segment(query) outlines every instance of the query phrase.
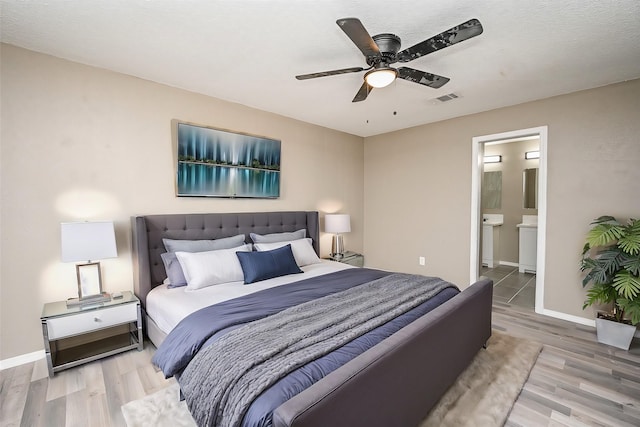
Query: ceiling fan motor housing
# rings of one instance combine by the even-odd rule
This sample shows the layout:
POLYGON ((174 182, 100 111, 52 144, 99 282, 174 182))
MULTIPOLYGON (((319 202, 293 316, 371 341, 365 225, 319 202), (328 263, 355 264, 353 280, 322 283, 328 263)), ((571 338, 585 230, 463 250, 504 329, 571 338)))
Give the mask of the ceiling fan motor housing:
POLYGON ((397 35, 389 33, 382 33, 372 37, 379 49, 382 57, 368 57, 367 62, 370 66, 382 62, 386 64, 391 64, 397 62, 396 57, 397 52, 400 50, 401 44, 401 39, 397 35))

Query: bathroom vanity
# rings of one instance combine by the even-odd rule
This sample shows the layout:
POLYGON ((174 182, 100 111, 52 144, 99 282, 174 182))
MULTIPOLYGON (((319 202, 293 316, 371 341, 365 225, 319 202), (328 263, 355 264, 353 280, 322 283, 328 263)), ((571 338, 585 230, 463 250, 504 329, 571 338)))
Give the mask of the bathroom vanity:
POLYGON ((483 217, 483 227, 482 250, 482 265, 491 268, 493 268, 499 264, 500 244, 500 227, 503 223, 503 215, 499 214, 485 214, 483 217))
POLYGON ((534 273, 536 272, 537 259, 537 215, 523 215, 523 222, 517 225, 519 232, 519 273, 529 272, 534 273))

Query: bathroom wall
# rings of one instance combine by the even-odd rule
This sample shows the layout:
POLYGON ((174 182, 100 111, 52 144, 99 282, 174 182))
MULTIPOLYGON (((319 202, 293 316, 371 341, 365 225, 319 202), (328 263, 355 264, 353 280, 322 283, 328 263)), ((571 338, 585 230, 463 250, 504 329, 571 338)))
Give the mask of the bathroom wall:
POLYGON ((522 222, 522 215, 537 215, 537 209, 523 209, 523 169, 537 168, 539 164, 539 159, 525 160, 525 151, 537 151, 539 147, 539 139, 485 145, 485 155, 502 155, 502 163, 488 163, 484 165, 484 171, 502 171, 502 201, 500 209, 483 209, 483 214, 504 214, 504 222, 500 230, 500 245, 499 261, 517 264, 519 256, 518 248, 519 240, 517 225, 522 222))

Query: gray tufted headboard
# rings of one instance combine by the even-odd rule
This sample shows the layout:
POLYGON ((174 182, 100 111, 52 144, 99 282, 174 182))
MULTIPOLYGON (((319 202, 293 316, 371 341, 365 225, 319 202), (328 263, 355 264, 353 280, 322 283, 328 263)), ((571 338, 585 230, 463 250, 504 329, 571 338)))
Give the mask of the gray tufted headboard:
POLYGON ((162 283, 166 276, 165 270, 160 256, 165 250, 161 238, 182 239, 214 239, 233 236, 243 233, 247 244, 251 242, 249 232, 264 234, 295 231, 303 228, 307 230, 307 236, 312 239, 314 249, 319 255, 319 224, 317 211, 291 211, 287 212, 178 214, 151 215, 132 217, 134 280, 134 291, 145 307, 147 293, 154 287, 162 283))

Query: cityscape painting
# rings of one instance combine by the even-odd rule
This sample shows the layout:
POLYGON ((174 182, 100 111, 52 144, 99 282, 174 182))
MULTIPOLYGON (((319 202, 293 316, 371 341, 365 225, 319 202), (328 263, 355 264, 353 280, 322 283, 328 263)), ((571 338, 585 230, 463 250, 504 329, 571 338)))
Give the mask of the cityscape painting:
POLYGON ((177 122, 177 196, 246 198, 278 198, 280 193, 280 174, 281 142, 277 140, 184 123, 177 122))

